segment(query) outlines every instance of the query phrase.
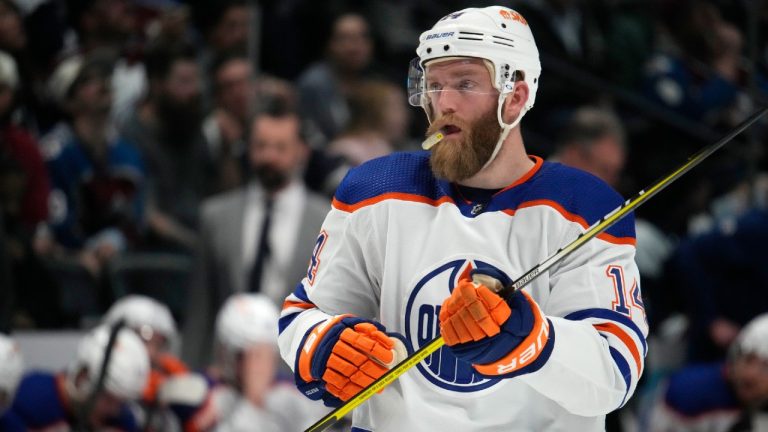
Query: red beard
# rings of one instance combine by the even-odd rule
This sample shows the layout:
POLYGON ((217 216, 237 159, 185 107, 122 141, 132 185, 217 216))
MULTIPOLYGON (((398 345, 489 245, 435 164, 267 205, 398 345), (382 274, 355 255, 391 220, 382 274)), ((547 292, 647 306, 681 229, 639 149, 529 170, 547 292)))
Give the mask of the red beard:
POLYGON ((490 110, 475 121, 469 124, 452 113, 441 117, 431 124, 426 133, 428 137, 448 125, 459 127, 462 131, 456 135, 450 134, 432 148, 430 162, 433 173, 438 178, 454 182, 463 181, 477 174, 490 158, 501 133, 501 128, 498 123, 495 110, 490 110))

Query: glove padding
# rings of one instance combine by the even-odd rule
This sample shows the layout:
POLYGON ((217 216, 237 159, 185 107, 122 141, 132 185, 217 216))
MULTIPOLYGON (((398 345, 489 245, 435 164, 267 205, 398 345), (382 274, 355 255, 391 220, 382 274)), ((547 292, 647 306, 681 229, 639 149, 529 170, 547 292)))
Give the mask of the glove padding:
MULTIPOLYGON (((463 279, 455 288, 450 297, 444 301, 439 316, 441 333, 446 343, 457 358, 475 365, 483 365, 495 362, 505 357, 516 348, 530 335, 536 321, 536 314, 541 314, 533 299, 523 291, 516 291, 507 302, 484 285, 463 279)), ((509 283, 509 279, 501 273, 488 269, 477 269, 472 272, 488 275, 500 280, 502 287, 509 283)))
POLYGON ((397 338, 388 336, 381 324, 348 315, 341 315, 333 318, 315 327, 306 338, 297 357, 296 378, 299 389, 312 399, 323 399, 327 406, 337 406, 350 399, 385 373, 398 362, 407 356, 404 344, 397 338))

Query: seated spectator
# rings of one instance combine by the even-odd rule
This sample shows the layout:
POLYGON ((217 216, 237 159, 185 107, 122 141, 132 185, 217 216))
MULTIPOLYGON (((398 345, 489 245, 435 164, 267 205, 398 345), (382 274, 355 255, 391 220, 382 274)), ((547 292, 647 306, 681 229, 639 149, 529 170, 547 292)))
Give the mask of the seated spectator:
POLYGON ((146 90, 147 82, 143 64, 136 60, 135 49, 139 39, 143 37, 142 30, 137 24, 140 17, 136 6, 133 1, 121 0, 66 0, 67 8, 67 17, 77 37, 77 48, 79 53, 87 55, 95 51, 106 51, 114 55, 115 61, 111 78, 113 98, 111 115, 116 125, 122 125, 134 110, 139 100, 146 90))
POLYGON ((59 324, 59 317, 56 309, 57 301, 53 286, 36 255, 36 246, 45 246, 36 241, 36 234, 42 232, 48 216, 48 200, 50 189, 48 173, 37 142, 30 132, 15 121, 14 111, 17 104, 19 77, 14 60, 8 55, 0 51, 0 221, 0 230, 5 234, 0 237, 9 264, 5 267, 12 277, 3 286, 5 294, 13 297, 5 301, 5 320, 14 322, 16 326, 50 327, 59 324))
POLYGON ((600 178, 617 190, 626 159, 626 149, 624 128, 616 115, 609 111, 597 108, 585 107, 575 111, 559 137, 556 152, 551 159, 588 172, 600 178))
POLYGON ((23 373, 23 360, 17 344, 10 337, 0 334, 0 430, 7 432, 21 432, 25 430, 23 423, 15 414, 8 412, 8 410, 14 401, 16 392, 23 373))
POLYGON ((215 107, 203 122, 203 129, 209 149, 210 156, 218 167, 219 176, 215 191, 220 192, 232 189, 242 184, 244 176, 242 162, 246 147, 248 127, 253 116, 257 98, 256 91, 257 86, 251 61, 246 56, 230 55, 222 58, 211 69, 215 107))
POLYGON ((251 21, 255 15, 248 0, 222 0, 213 2, 199 2, 194 4, 193 13, 196 24, 202 38, 202 45, 197 50, 197 57, 200 70, 206 72, 201 76, 202 84, 202 94, 203 106, 209 110, 214 104, 214 77, 212 73, 217 61, 226 55, 233 54, 245 56, 248 52, 251 21))
POLYGON ((259 431, 270 432, 304 430, 328 411, 322 404, 305 398, 289 383, 281 383, 276 379, 279 364, 277 342, 278 310, 270 299, 260 294, 238 294, 228 299, 219 313, 216 321, 215 362, 206 376, 192 374, 170 378, 160 391, 160 398, 178 417, 183 429, 189 431, 219 430, 236 431, 259 431))
POLYGON ((21 420, 28 430, 53 430, 52 427, 79 430, 98 430, 117 429, 129 432, 139 430, 136 420, 129 407, 129 403, 139 398, 149 376, 149 360, 144 345, 135 333, 127 329, 117 329, 104 376, 100 378, 105 361, 105 354, 112 328, 101 326, 88 333, 78 345, 77 357, 66 372, 56 373, 33 371, 26 374, 20 384, 10 412, 21 420))
POLYGON ((303 118, 313 128, 317 128, 322 134, 326 143, 335 138, 347 125, 351 114, 347 99, 354 86, 364 78, 364 73, 371 63, 373 48, 367 21, 362 16, 355 14, 346 14, 338 17, 333 24, 325 59, 311 65, 298 79, 299 105, 303 118))
MULTIPOLYGON (((14 213, 14 217, 28 233, 33 232, 39 224, 46 221, 48 213, 47 203, 50 186, 44 162, 36 141, 31 133, 16 123, 12 118, 16 100, 16 93, 19 83, 19 77, 15 62, 10 55, 0 51, 0 156, 4 164, 13 164, 13 168, 9 165, 3 170, 4 175, 16 170, 23 178, 19 179, 21 187, 15 196, 18 200, 11 204, 13 208, 3 207, 14 213)), ((9 198, 6 193, 4 188, 3 196, 9 198)))
POLYGON ((70 117, 66 124, 44 138, 42 144, 52 182, 49 222, 55 243, 66 252, 77 254, 80 263, 96 276, 114 255, 135 244, 143 227, 145 186, 144 166, 139 151, 113 129, 110 118, 112 95, 109 83, 112 72, 112 63, 109 57, 94 54, 86 57, 75 56, 62 62, 51 78, 51 91, 70 117))
POLYGON ((146 65, 149 82, 149 94, 125 126, 123 133, 140 148, 147 166, 148 178, 147 217, 147 234, 144 245, 149 249, 191 252, 197 245, 198 207, 202 199, 215 189, 217 174, 209 157, 208 148, 202 130, 202 121, 200 72, 192 48, 185 46, 156 46, 147 54, 146 65))
POLYGON ((725 362, 691 365, 675 373, 669 378, 666 388, 656 401, 652 410, 649 430, 654 432, 721 431, 752 431, 765 430, 753 422, 755 418, 768 416, 768 313, 755 318, 740 332, 738 337, 730 348, 728 358, 725 362))
POLYGON ((350 112, 350 121, 345 130, 328 147, 329 154, 340 155, 352 166, 356 166, 371 159, 387 155, 393 151, 396 146, 404 145, 408 128, 408 113, 405 98, 401 89, 394 85, 383 81, 369 81, 361 84, 354 89, 349 98, 350 112))

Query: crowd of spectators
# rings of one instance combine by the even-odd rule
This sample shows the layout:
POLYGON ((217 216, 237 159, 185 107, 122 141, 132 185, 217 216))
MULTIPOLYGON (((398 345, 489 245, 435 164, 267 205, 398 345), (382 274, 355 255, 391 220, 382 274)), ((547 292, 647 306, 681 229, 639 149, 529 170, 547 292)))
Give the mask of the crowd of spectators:
MULTIPOLYGON (((147 295, 165 305, 181 329, 181 357, 193 369, 213 363, 217 313, 233 294, 259 291, 278 308, 300 278, 336 186, 350 168, 395 151, 418 150, 427 123, 424 114, 406 104, 406 73, 421 32, 446 13, 466 7, 492 5, 487 1, 372 0, 361 2, 150 0, 0 0, 0 332, 89 329, 117 302, 130 294, 147 295)), ((536 105, 521 124, 527 152, 592 172, 627 198, 683 162, 698 149, 725 134, 768 101, 768 2, 707 0, 519 0, 507 2, 528 20, 540 51, 543 70, 536 105)), ((651 329, 648 371, 634 401, 607 422, 609 430, 651 430, 669 373, 697 364, 728 365, 743 326, 768 310, 768 165, 768 123, 764 119, 637 211, 637 260, 643 279, 643 300, 651 329)), ((767 409, 768 389, 759 403, 748 410, 767 409)))

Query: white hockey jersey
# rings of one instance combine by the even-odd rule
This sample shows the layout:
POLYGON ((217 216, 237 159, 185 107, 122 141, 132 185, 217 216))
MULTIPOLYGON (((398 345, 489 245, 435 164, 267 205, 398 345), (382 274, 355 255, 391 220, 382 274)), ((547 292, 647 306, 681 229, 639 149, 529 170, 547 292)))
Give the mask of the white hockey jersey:
MULTIPOLYGON (((515 183, 497 192, 487 204, 470 203, 452 184, 433 177, 427 152, 399 153, 372 161, 351 171, 339 187, 315 247, 306 277, 285 301, 280 321, 280 346, 283 359, 293 367, 303 336, 317 323, 335 314, 350 313, 380 321, 388 330, 402 334, 413 349, 420 348, 439 334, 439 310, 455 285, 474 267, 492 266, 506 273, 513 280, 557 251, 622 202, 621 197, 593 175, 533 157, 536 166, 515 183)), ((443 347, 353 412, 353 430, 381 432, 435 430, 490 431, 604 431, 604 415, 624 404, 634 391, 645 362, 647 328, 635 258, 634 219, 629 215, 525 287, 551 321, 550 355, 525 367, 513 378, 499 379, 482 376, 443 347)))

